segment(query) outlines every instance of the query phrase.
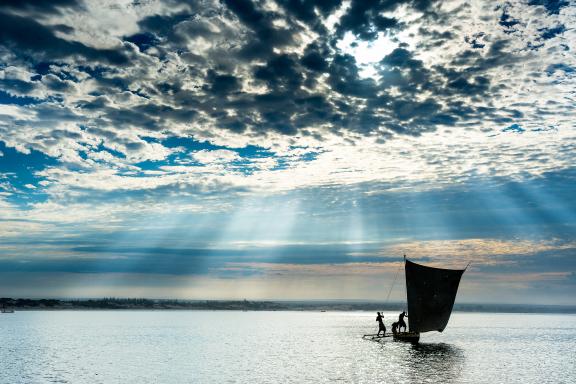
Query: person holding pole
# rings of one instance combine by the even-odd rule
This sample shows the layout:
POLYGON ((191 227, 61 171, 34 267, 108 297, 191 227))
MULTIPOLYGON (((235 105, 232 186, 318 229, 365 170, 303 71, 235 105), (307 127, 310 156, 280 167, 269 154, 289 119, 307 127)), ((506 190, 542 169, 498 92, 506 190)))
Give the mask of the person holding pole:
POLYGON ((386 330, 386 328, 383 321, 383 315, 379 312, 377 312, 377 316, 376 321, 378 322, 379 328, 377 335, 378 336, 380 336, 380 332, 384 333, 383 334, 382 336, 385 336, 386 330))

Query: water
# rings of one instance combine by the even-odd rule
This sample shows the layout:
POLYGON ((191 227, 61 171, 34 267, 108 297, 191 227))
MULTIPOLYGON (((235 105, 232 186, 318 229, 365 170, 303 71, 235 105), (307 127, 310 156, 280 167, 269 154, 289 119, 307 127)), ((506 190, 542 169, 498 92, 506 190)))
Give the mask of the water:
MULTIPOLYGON (((492 314, 454 313, 444 334, 428 333, 423 335, 419 346, 390 341, 380 343, 361 339, 361 334, 374 332, 376 328, 375 314, 355 312, 273 312, 149 311, 59 311, 55 312, 22 312, 0 315, 0 382, 12 384, 23 383, 175 383, 266 383, 339 382, 369 383, 576 383, 576 315, 492 314)), ((385 319, 388 326, 395 316, 385 312, 385 319)))

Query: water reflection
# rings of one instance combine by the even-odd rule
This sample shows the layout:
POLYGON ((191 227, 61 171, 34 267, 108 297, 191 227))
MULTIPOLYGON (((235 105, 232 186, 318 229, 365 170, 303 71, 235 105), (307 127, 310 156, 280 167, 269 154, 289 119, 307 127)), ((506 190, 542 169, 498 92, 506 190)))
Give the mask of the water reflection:
POLYGON ((425 343, 413 344, 388 340, 380 342, 381 346, 377 358, 379 367, 385 367, 386 375, 386 382, 403 383, 462 383, 463 368, 465 363, 465 354, 462 349, 453 345, 444 343, 425 343))
POLYGON ((387 339, 372 343, 359 337, 367 322, 374 323, 372 316, 352 313, 264 312, 156 311, 76 311, 36 312, 30 311, 0 318, 0 332, 2 339, 0 350, 1 383, 24 383, 55 382, 107 384, 124 383, 152 384, 223 383, 308 383, 331 382, 354 383, 500 383, 505 378, 514 377, 516 382, 546 383, 575 382, 574 341, 576 337, 576 315, 499 315, 504 323, 515 324, 513 328, 487 328, 485 314, 465 314, 466 326, 454 327, 440 339, 426 334, 429 341, 414 345, 387 339), (533 338, 535 329, 541 337, 533 338))
POLYGON ((464 364, 465 359, 463 350, 452 345, 441 343, 431 343, 429 344, 422 343, 413 345, 410 343, 407 358, 407 377, 411 383, 420 383, 424 381, 447 383, 451 383, 460 382, 460 378, 464 364))

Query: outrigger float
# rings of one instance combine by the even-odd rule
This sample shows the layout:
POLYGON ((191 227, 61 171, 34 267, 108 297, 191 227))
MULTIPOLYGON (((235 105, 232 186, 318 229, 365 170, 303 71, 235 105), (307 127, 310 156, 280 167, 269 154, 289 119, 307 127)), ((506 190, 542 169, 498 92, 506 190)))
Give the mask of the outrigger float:
POLYGON ((419 343, 420 333, 431 331, 443 332, 447 325, 452 311, 461 278, 466 269, 460 270, 438 268, 421 265, 408 260, 404 255, 406 287, 408 310, 408 331, 382 335, 373 334, 363 335, 364 339, 379 341, 391 337, 397 341, 419 343))

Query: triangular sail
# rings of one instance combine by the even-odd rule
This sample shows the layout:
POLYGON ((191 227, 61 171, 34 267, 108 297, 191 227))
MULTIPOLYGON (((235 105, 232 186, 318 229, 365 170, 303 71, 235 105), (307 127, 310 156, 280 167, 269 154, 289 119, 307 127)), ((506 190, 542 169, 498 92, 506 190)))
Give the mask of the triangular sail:
POLYGON ((447 324, 451 313, 457 292, 460 280, 464 270, 456 270, 435 268, 425 266, 406 260, 405 267, 408 308, 408 318, 409 328, 411 332, 443 331, 447 324))

